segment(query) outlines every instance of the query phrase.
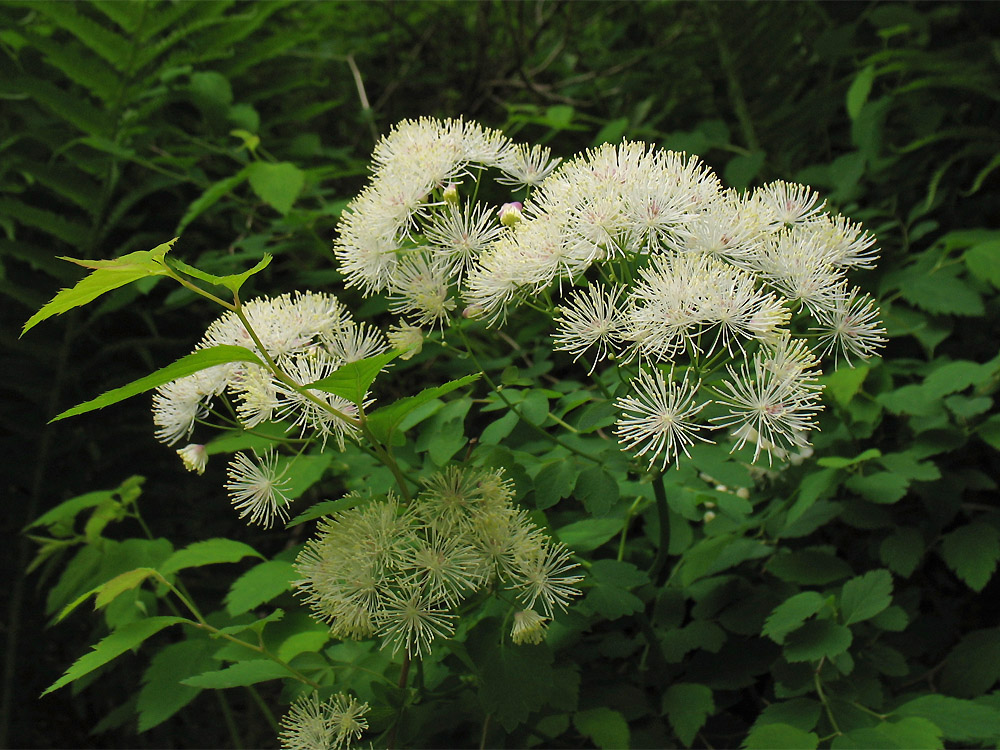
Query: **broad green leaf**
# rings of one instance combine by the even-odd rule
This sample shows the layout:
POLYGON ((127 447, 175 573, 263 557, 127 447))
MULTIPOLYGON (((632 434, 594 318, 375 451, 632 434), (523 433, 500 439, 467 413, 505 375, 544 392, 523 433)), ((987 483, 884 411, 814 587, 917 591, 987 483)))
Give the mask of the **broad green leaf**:
POLYGON ((585 518, 567 525, 557 530, 556 534, 560 540, 569 547, 578 552, 584 552, 598 548, 620 532, 624 525, 624 519, 620 517, 605 517, 601 518, 585 518))
POLYGON ((673 683, 666 691, 662 700, 662 708, 677 736, 685 746, 690 747, 697 733, 701 729, 708 717, 715 712, 715 707, 712 690, 704 685, 692 683, 673 683))
POLYGON ((804 591, 794 595, 775 608, 767 619, 761 634, 769 637, 777 643, 782 644, 788 634, 802 626, 805 620, 819 612, 826 603, 826 599, 815 591, 804 591))
POLYGON ((810 508, 816 501, 830 493, 834 489, 837 472, 833 469, 822 469, 806 476, 799 486, 798 496, 788 512, 786 526, 790 526, 810 508))
POLYGON ((1000 559, 1000 533, 995 526, 984 522, 974 522, 948 533, 942 540, 942 554, 947 565, 971 588, 976 591, 981 591, 991 579, 1000 559))
MULTIPOLYGON (((970 272, 980 279, 989 282, 995 287, 1000 288, 1000 240, 993 240, 978 244, 966 250, 963 255, 963 259, 970 272)), ((1000 155, 993 160, 995 166, 1000 165, 1000 155)))
POLYGON ((922 534, 918 528, 907 526, 903 526, 898 528, 888 537, 882 541, 879 550, 879 554, 881 561, 897 574, 904 577, 909 577, 916 568, 925 551, 925 542, 922 534))
POLYGON ((973 698, 989 692, 1000 679, 1000 628, 990 628, 967 633, 948 656, 941 673, 940 686, 942 691, 958 697, 973 698))
POLYGON ((869 475, 854 475, 845 483, 848 489, 869 501, 882 504, 892 504, 903 498, 906 494, 909 484, 907 480, 898 474, 890 472, 877 472, 869 475))
POLYGON ((791 725, 780 723, 772 723, 753 727, 741 746, 747 750, 813 750, 818 747, 819 739, 814 732, 805 732, 791 725))
POLYGON ((99 609, 105 606, 115 599, 118 595, 134 588, 150 577, 156 575, 157 571, 151 568, 139 568, 120 574, 101 586, 97 591, 97 595, 95 599, 95 609, 99 609))
POLYGON ((224 287, 236 293, 248 279, 268 266, 273 258, 270 254, 264 254, 263 258, 250 269, 242 273, 220 276, 208 273, 189 265, 178 259, 172 259, 171 264, 185 274, 211 284, 224 287))
POLYGON ((616 504, 620 496, 620 487, 615 478, 604 468, 596 466, 586 468, 579 473, 573 494, 577 499, 581 500, 588 513, 595 516, 603 516, 616 504))
POLYGON ((735 538, 730 534, 704 539, 684 553, 681 575, 681 583, 685 586, 689 585, 699 578, 721 572, 748 560, 757 559, 770 555, 773 551, 771 547, 753 539, 743 538, 735 538))
POLYGON ((630 734, 628 724, 620 712, 602 706, 595 708, 576 712, 573 717, 573 724, 579 732, 592 740, 597 747, 603 750, 617 750, 630 747, 630 734))
POLYGON ((956 271, 951 273, 943 272, 917 275, 908 279, 899 289, 903 297, 919 308, 935 314, 949 314, 963 316, 981 316, 985 313, 982 298, 978 292, 955 275, 956 271))
POLYGON ((153 373, 124 386, 109 391, 96 398, 76 406, 61 413, 52 419, 50 423, 105 407, 160 386, 172 381, 218 365, 236 362, 249 362, 265 366, 258 356, 244 347, 229 345, 220 345, 213 347, 200 349, 153 373))
POLYGON ((873 727, 862 727, 853 729, 834 739, 831 746, 832 750, 937 750, 943 747, 940 729, 930 721, 917 717, 908 717, 897 721, 882 722, 873 727))
POLYGON ((217 689, 251 685, 261 682, 290 676, 289 669, 269 659, 255 659, 247 661, 242 661, 220 670, 204 672, 198 675, 181 680, 181 684, 200 688, 212 688, 217 689))
POLYGON ((821 703, 810 698, 799 697, 787 701, 772 703, 766 707, 756 719, 754 726, 758 727, 767 724, 787 724, 806 732, 815 728, 821 712, 821 703))
POLYGON ((613 620, 643 610, 644 606, 643 601, 627 590, 649 582, 647 574, 630 563, 613 560, 597 560, 588 571, 588 581, 593 584, 584 602, 608 620, 613 620))
POLYGON ((824 657, 833 658, 847 650, 852 643, 852 634, 849 628, 835 623, 831 620, 814 620, 807 623, 786 637, 784 647, 785 659, 790 662, 817 661, 824 657))
POLYGON ((211 564, 237 562, 245 557, 252 556, 263 559, 262 555, 245 543, 225 538, 216 538, 193 543, 187 547, 176 552, 164 562, 160 569, 162 575, 167 576, 185 568, 198 567, 211 564))
POLYGON ((399 426, 405 417, 420 406, 452 391, 474 382, 480 377, 480 372, 450 381, 442 385, 426 389, 415 395, 398 400, 391 404, 382 407, 368 415, 368 425, 376 440, 384 444, 389 444, 393 433, 399 426))
POLYGON ((892 600, 892 576, 886 569, 877 569, 847 581, 843 586, 840 598, 840 613, 846 626, 869 619, 888 607, 892 600))
POLYGON ((847 406, 858 392, 871 369, 869 365, 859 364, 853 367, 842 366, 833 372, 823 376, 820 380, 826 384, 825 392, 830 394, 841 406, 847 406))
POLYGON ((225 599, 227 613, 234 616, 248 611, 290 590, 292 581, 300 576, 291 562, 280 560, 271 560, 259 564, 247 571, 233 582, 225 599))
POLYGON ((499 647, 494 639, 484 648, 477 649, 475 664, 479 675, 479 700, 487 713, 491 713, 504 728, 510 731, 524 721, 546 701, 552 689, 552 653, 546 644, 499 647))
POLYGON ((870 64, 857 73, 847 92, 846 99, 846 109, 851 120, 856 120, 868 99, 876 74, 874 66, 870 64))
POLYGON ((943 365, 937 368, 925 378, 922 388, 933 398, 938 398, 964 390, 970 386, 988 379, 991 373, 980 363, 964 360, 957 360, 943 365))
POLYGON ((298 197, 305 183, 305 173, 291 162, 271 163, 257 161, 248 166, 247 171, 250 184, 256 194, 282 214, 287 214, 298 197))
POLYGON ((247 168, 245 167, 236 174, 221 180, 208 187, 203 194, 189 205, 175 230, 175 234, 181 235, 188 225, 200 215, 226 195, 230 193, 247 179, 247 168))
POLYGON ((544 465, 534 478, 535 505, 541 511, 554 505, 571 494, 577 482, 579 467, 578 463, 571 458, 560 458, 544 465))
POLYGON ((331 639, 330 628, 325 624, 311 619, 312 628, 294 633, 281 642, 277 649, 276 656, 287 663, 300 654, 320 651, 325 644, 331 639))
POLYGON ((401 352, 394 350, 344 365, 326 377, 308 384, 304 384, 305 387, 331 393, 347 400, 356 405, 361 406, 370 387, 378 375, 385 369, 386 365, 399 356, 401 352))
POLYGON ((1000 735, 1000 710, 968 700, 934 694, 922 696, 904 703, 891 713, 896 717, 912 716, 927 719, 939 728, 944 738, 957 742, 988 740, 995 742, 1000 735))
POLYGON ((321 479, 333 460, 334 454, 330 452, 317 454, 280 457, 276 465, 277 475, 289 481, 289 488, 284 494, 290 502, 300 497, 321 479))
POLYGON ((31 317, 23 326, 21 336, 40 322, 50 317, 87 304, 103 294, 126 285, 134 281, 151 276, 164 275, 168 272, 163 264, 163 258, 177 240, 176 238, 168 242, 148 251, 137 251, 112 260, 91 261, 69 258, 64 259, 93 270, 73 287, 62 290, 31 317))
POLYGON ((166 616, 160 616, 143 619, 126 625, 108 635, 95 645, 91 651, 80 658, 54 683, 41 694, 47 694, 78 679, 109 662, 123 653, 137 646, 156 633, 171 625, 189 621, 182 617, 166 616))
POLYGON ((82 510, 100 505, 105 502, 111 500, 115 495, 114 491, 95 491, 69 499, 51 509, 23 529, 26 530, 38 526, 46 526, 73 520, 82 510))
POLYGON ((849 467, 875 458, 879 458, 882 455, 880 450, 873 448, 867 450, 852 458, 842 457, 824 457, 817 460, 817 464, 824 467, 837 469, 849 467))
POLYGON ((843 560, 824 550, 817 548, 807 548, 800 550, 778 554, 767 563, 767 570, 783 581, 805 585, 824 585, 851 576, 853 572, 850 566, 843 560))
POLYGON ((181 684, 182 679, 210 670, 214 665, 212 654, 218 648, 217 643, 205 637, 170 644, 159 650, 153 657, 143 676, 143 685, 139 692, 136 708, 138 713, 138 728, 140 733, 157 726, 175 714, 199 694, 202 689, 181 684))

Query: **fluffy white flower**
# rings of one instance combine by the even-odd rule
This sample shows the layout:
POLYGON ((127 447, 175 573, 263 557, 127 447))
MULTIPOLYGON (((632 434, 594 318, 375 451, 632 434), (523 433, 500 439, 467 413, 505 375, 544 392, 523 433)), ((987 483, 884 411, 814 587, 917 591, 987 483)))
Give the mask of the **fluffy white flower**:
POLYGON ((287 495, 289 480, 278 475, 276 471, 277 455, 273 450, 269 450, 262 456, 256 456, 257 463, 244 452, 237 453, 229 464, 225 487, 235 508, 240 511, 240 519, 250 515, 250 522, 269 528, 276 519, 288 520, 287 505, 289 501, 287 495))
POLYGON ((657 368, 642 370, 631 383, 635 394, 617 399, 615 406, 623 412, 616 424, 615 432, 624 449, 634 450, 637 456, 649 455, 650 469, 662 455, 661 471, 672 460, 679 465, 680 453, 688 454, 688 448, 696 441, 713 442, 698 433, 702 426, 693 420, 708 403, 695 404, 695 397, 701 382, 690 383, 686 372, 683 380, 674 380, 674 371, 671 367, 668 382, 657 368))
POLYGON ((590 348, 596 345, 597 349, 591 370, 607 356, 609 349, 614 350, 614 346, 620 342, 619 332, 623 323, 623 316, 618 307, 618 301, 625 287, 615 287, 608 289, 593 283, 587 289, 575 291, 568 302, 561 306, 555 320, 557 330, 553 337, 555 348, 575 354, 574 361, 579 358, 590 348))

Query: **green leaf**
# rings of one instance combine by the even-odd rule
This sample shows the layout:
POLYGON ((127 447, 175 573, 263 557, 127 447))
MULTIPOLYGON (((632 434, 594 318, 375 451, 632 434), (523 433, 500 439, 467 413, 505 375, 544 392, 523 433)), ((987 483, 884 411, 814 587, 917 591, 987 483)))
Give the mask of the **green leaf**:
POLYGON ((620 712, 603 706, 574 713, 573 724, 579 732, 592 740, 597 747, 606 750, 615 750, 630 747, 630 736, 628 724, 620 712))
POLYGON ((985 313, 982 299, 977 291, 951 273, 939 272, 928 274, 920 274, 907 279, 900 289, 902 296, 917 307, 935 314, 950 314, 964 316, 981 316, 985 313))
POLYGON ((892 504, 903 498, 906 494, 909 484, 908 480, 898 474, 890 472, 877 472, 869 475, 854 475, 845 483, 848 489, 869 501, 882 504, 892 504))
POLYGON ((879 550, 880 560, 894 572, 903 577, 908 577, 913 573, 920 561, 925 551, 925 544, 923 536, 919 529, 912 527, 899 527, 888 537, 882 541, 879 550))
POLYGON ((715 707, 712 690, 704 685, 692 683, 673 683, 663 695, 662 706, 678 738, 685 746, 690 747, 697 733, 701 729, 708 717, 715 712, 715 707))
POLYGON ((815 732, 806 732, 787 724, 779 723, 772 723, 753 727, 741 746, 747 750, 813 750, 818 747, 819 739, 815 732))
POLYGON ((556 534, 560 540, 569 547, 578 552, 583 552, 596 549, 618 534, 624 526, 624 519, 620 517, 606 517, 602 518, 586 518, 569 524, 557 530, 556 534))
POLYGON ((286 528, 290 528, 305 522, 351 508, 363 502, 363 499, 354 494, 350 494, 335 500, 328 500, 317 503, 301 513, 286 524, 286 528))
POLYGON ((852 642, 852 634, 850 629, 831 620, 815 620, 806 623, 800 628, 786 637, 784 648, 785 659, 790 662, 817 661, 824 657, 833 658, 847 650, 852 642))
POLYGON ((982 522, 974 522, 957 529, 946 535, 942 541, 942 555, 947 565, 971 588, 976 591, 981 591, 993 576, 1000 558, 1000 533, 995 526, 982 522))
POLYGON ((245 543, 223 538, 216 538, 193 543, 187 547, 177 551, 163 563, 160 569, 162 575, 167 576, 185 568, 198 567, 211 564, 237 562, 245 557, 252 556, 263 559, 262 555, 245 543))
POLYGON ((684 553, 680 579, 683 586, 688 586, 699 578, 721 572, 748 560, 757 559, 768 556, 774 551, 771 547, 753 539, 743 538, 735 538, 731 533, 702 540, 684 553))
POLYGON ((825 375, 821 379, 826 385, 825 392, 830 394, 839 405, 847 406, 858 392, 871 369, 869 365, 859 364, 853 367, 843 366, 832 372, 825 375))
POLYGON ((203 637, 170 644, 159 650, 153 657, 143 676, 143 685, 139 692, 136 707, 138 714, 138 731, 143 732, 160 724, 175 714, 199 694, 202 689, 181 684, 183 679, 210 669, 213 665, 212 653, 218 649, 217 643, 208 638, 203 637))
POLYGON ((981 280, 990 282, 994 287, 1000 288, 1000 240, 993 240, 978 244, 966 250, 963 255, 963 259, 970 272, 981 280))
POLYGON ((242 273, 220 276, 208 273, 187 264, 176 258, 172 260, 172 265, 184 273, 205 282, 215 285, 224 287, 236 293, 248 279, 268 266, 272 259, 272 255, 264 254, 263 258, 250 269, 242 273))
POLYGON ((546 645, 527 645, 499 647, 494 640, 476 660, 480 681, 479 698, 486 713, 491 713, 509 732, 528 718, 529 714, 543 705, 551 690, 552 684, 552 653, 546 645))
POLYGON ((534 478, 535 504, 539 510, 547 509, 571 494, 577 482, 579 467, 574 459, 560 458, 544 465, 534 478))
POLYGON ((38 323, 53 316, 84 305, 106 293, 140 279, 152 276, 165 275, 167 271, 163 264, 163 258, 177 240, 175 238, 169 242, 162 244, 151 250, 134 252, 112 260, 92 261, 69 258, 63 259, 94 270, 73 287, 62 290, 31 317, 23 326, 21 336, 38 323))
POLYGON ((122 593, 135 588, 148 578, 157 574, 157 570, 150 568, 138 568, 119 575, 97 588, 97 595, 95 599, 95 609, 99 609, 107 605, 122 593))
POLYGON ((941 674, 940 686, 942 691, 958 697, 973 698, 989 692, 1000 679, 1000 628, 991 628, 971 632, 965 635, 948 656, 941 674))
POLYGON ((935 694, 922 696, 904 703, 892 712, 893 716, 903 717, 912 716, 927 719, 939 728, 945 739, 960 742, 979 740, 995 741, 1000 735, 1000 710, 967 700, 935 694))
POLYGON ((256 194, 282 214, 288 214, 301 191, 305 183, 305 173, 291 162, 271 163, 258 161, 248 165, 247 170, 250 185, 256 194))
POLYGON ((620 496, 620 487, 614 476, 601 466, 588 467, 581 471, 577 478, 573 495, 582 501, 587 512, 595 516, 603 516, 616 504, 620 496))
POLYGON ((833 469, 823 469, 807 475, 800 485, 797 499, 788 511, 786 527, 790 526, 808 510, 816 501, 832 492, 835 487, 835 482, 837 475, 837 471, 833 469))
POLYGON ((792 596, 774 609, 766 621, 762 633, 779 644, 783 643, 787 635, 802 626, 806 619, 818 613, 826 603, 826 599, 815 591, 805 591, 792 596))
POLYGON ((400 356, 401 352, 397 350, 393 350, 344 365, 326 377, 308 384, 304 384, 306 388, 321 390, 341 397, 356 405, 361 406, 370 387, 376 378, 390 362, 400 356))
POLYGON ((285 667, 270 659, 255 659, 235 663, 228 667, 220 670, 210 671, 182 680, 180 684, 201 688, 212 688, 217 689, 251 685, 261 682, 291 676, 289 670, 285 667))
POLYGON ((813 699, 801 697, 782 702, 772 703, 766 707, 756 719, 754 726, 758 727, 767 724, 787 724, 806 732, 815 728, 821 712, 821 703, 813 699))
POLYGON ((613 620, 643 610, 644 606, 643 601, 627 590, 633 587, 643 585, 649 582, 648 575, 630 563, 611 560, 597 560, 588 571, 588 579, 593 585, 584 602, 593 608, 607 620, 613 620))
POLYGON ((783 581, 804 585, 822 585, 849 577, 853 572, 850 566, 843 560, 830 553, 817 548, 808 548, 800 550, 781 553, 772 558, 767 564, 767 570, 783 581))
POLYGON ((25 528, 25 530, 38 526, 48 526, 70 521, 76 517, 82 510, 100 505, 114 498, 114 491, 95 491, 66 500, 48 511, 25 528))
POLYGON ((290 590, 292 581, 298 577, 298 573, 291 562, 280 560, 271 560, 259 564, 247 571, 233 582, 225 599, 226 609, 229 614, 234 616, 248 611, 290 590))
POLYGON ((851 121, 856 120, 868 99, 876 73, 873 65, 868 65, 859 72, 851 83, 846 96, 846 108, 851 121))
POLYGON ((888 607, 892 600, 892 577, 888 570, 878 569, 847 581, 843 586, 840 598, 840 613, 846 626, 869 619, 888 607))
POLYGON ((882 455, 880 450, 873 448, 867 450, 852 458, 831 456, 818 459, 817 464, 824 467, 838 469, 856 465, 875 458, 879 458, 882 455))
POLYGON ((310 455, 284 456, 279 458, 275 471, 290 482, 288 490, 284 493, 289 502, 300 497, 315 484, 320 481, 333 460, 334 454, 330 452, 310 455))
POLYGON ((481 373, 475 373, 449 382, 442 385, 426 389, 415 395, 398 400, 390 405, 384 406, 368 415, 368 426, 377 440, 384 444, 390 444, 392 434, 399 426, 405 417, 422 405, 450 392, 473 382, 480 377, 481 373))
POLYGON ((908 717, 898 721, 882 722, 873 727, 862 727, 851 730, 836 738, 831 745, 832 750, 936 750, 944 747, 941 738, 941 730, 934 724, 928 720, 916 717, 908 717))
POLYGON ((134 648, 159 631, 171 625, 189 621, 182 617, 166 616, 158 616, 140 620, 128 624, 111 633, 94 646, 93 650, 80 658, 54 683, 43 692, 43 696, 78 679, 109 662, 126 651, 134 648))
POLYGON ((181 235, 188 225, 209 208, 231 192, 246 180, 248 175, 248 168, 244 167, 236 174, 218 181, 208 187, 203 194, 189 205, 175 230, 175 234, 181 235))
POLYGON ((200 349, 153 373, 126 385, 107 392, 96 398, 76 406, 61 413, 52 419, 50 423, 105 407, 150 390, 175 380, 214 366, 235 362, 249 362, 265 366, 258 356, 244 347, 229 345, 220 345, 204 349, 200 349))

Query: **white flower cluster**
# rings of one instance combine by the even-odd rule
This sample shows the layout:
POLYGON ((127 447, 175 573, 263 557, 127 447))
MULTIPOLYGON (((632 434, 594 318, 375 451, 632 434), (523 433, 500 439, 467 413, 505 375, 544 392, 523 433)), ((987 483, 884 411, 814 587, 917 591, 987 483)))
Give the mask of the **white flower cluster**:
POLYGON ((866 358, 886 342, 876 304, 846 279, 850 269, 873 267, 877 256, 873 237, 845 217, 827 213, 817 194, 806 186, 777 181, 744 194, 726 188, 700 159, 634 142, 602 145, 556 167, 547 150, 512 145, 497 133, 466 122, 421 120, 401 123, 376 149, 373 181, 345 213, 336 252, 348 281, 369 293, 388 292, 394 310, 416 325, 442 326, 458 312, 500 325, 512 309, 526 301, 543 308, 569 287, 555 314, 554 348, 591 359, 591 373, 600 362, 639 363, 633 395, 619 399, 618 434, 625 446, 666 465, 712 428, 728 427, 739 445, 751 441, 770 458, 790 446, 803 447, 819 407, 819 357, 866 358), (509 203, 499 212, 470 203, 459 207, 453 183, 495 167, 504 173, 496 182, 532 186, 524 204, 509 203), (694 417, 711 404, 727 411, 700 424, 694 417), (703 384, 713 397, 699 401, 696 395, 703 384), (676 367, 686 368, 680 381, 672 377, 676 367))
POLYGON ((487 168, 499 171, 498 182, 518 188, 537 185, 549 175, 559 161, 550 159, 548 148, 516 145, 499 132, 460 119, 442 121, 425 118, 400 122, 376 147, 373 157, 373 174, 369 185, 347 206, 341 219, 335 252, 348 284, 370 293, 388 293, 393 301, 392 310, 419 326, 442 325, 456 308, 456 287, 474 266, 480 254, 499 239, 502 227, 497 208, 473 203, 462 204, 456 186, 468 179, 476 181, 487 168))
POLYGON ((369 710, 369 703, 361 703, 345 693, 336 693, 323 702, 316 692, 297 698, 280 722, 281 729, 279 739, 282 750, 345 750, 368 729, 368 722, 365 716, 369 710))
POLYGON ((566 608, 571 598, 580 594, 574 585, 581 580, 565 546, 548 538, 513 502, 511 485, 499 472, 451 466, 424 481, 426 488, 404 509, 392 496, 338 513, 321 521, 318 536, 308 542, 295 563, 303 578, 295 584, 313 610, 316 617, 329 623, 335 637, 358 639, 380 634, 395 650, 405 649, 410 656, 425 654, 436 637, 449 637, 454 632, 455 610, 473 592, 501 586, 511 590, 524 609, 515 614, 512 638, 515 643, 538 643, 544 636, 544 629, 556 610, 566 608))
MULTIPOLYGON (((318 437, 324 443, 331 437, 342 450, 345 438, 354 437, 356 426, 339 415, 356 419, 359 410, 353 403, 319 389, 295 389, 264 366, 241 362, 218 365, 170 382, 158 388, 153 397, 153 415, 157 440, 171 445, 191 435, 196 421, 206 417, 215 399, 225 394, 243 427, 252 428, 265 422, 289 422, 289 428, 318 437)), ((260 298, 244 303, 241 309, 261 345, 256 342, 235 312, 227 312, 211 324, 195 351, 219 345, 240 345, 262 356, 263 352, 299 387, 320 380, 344 365, 385 351, 388 347, 384 336, 376 328, 354 321, 345 307, 330 294, 297 293, 271 298, 260 298)), ((269 526, 277 517, 286 517, 282 481, 276 474, 274 456, 268 455, 254 463, 246 454, 237 454, 230 465, 228 488, 235 506, 253 522, 269 526)), ((178 451, 188 468, 203 473, 207 456, 202 445, 192 445, 178 451)))

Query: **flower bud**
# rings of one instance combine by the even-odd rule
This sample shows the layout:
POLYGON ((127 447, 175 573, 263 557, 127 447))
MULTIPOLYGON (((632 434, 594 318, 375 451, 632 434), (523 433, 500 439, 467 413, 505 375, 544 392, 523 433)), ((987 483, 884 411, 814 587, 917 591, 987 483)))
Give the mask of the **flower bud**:
POLYGON ((421 351, 424 339, 422 330, 418 327, 410 325, 402 325, 391 328, 388 332, 387 337, 392 347, 403 352, 400 356, 401 359, 408 360, 417 354, 421 351))
POLYGON ((526 643, 533 644, 539 644, 544 640, 547 623, 546 619, 534 611, 529 609, 515 612, 514 617, 514 623, 511 633, 511 637, 514 644, 519 645, 526 643))
POLYGON ((505 203, 499 210, 500 223, 507 227, 513 227, 523 219, 522 213, 523 203, 514 201, 516 202, 505 203))
POLYGON ((459 198, 458 185, 455 183, 449 183, 443 193, 443 198, 445 202, 452 206, 457 206, 459 202, 459 198))
POLYGON ((190 444, 176 451, 188 471, 193 471, 200 475, 204 474, 208 458, 205 446, 200 444, 190 444))

